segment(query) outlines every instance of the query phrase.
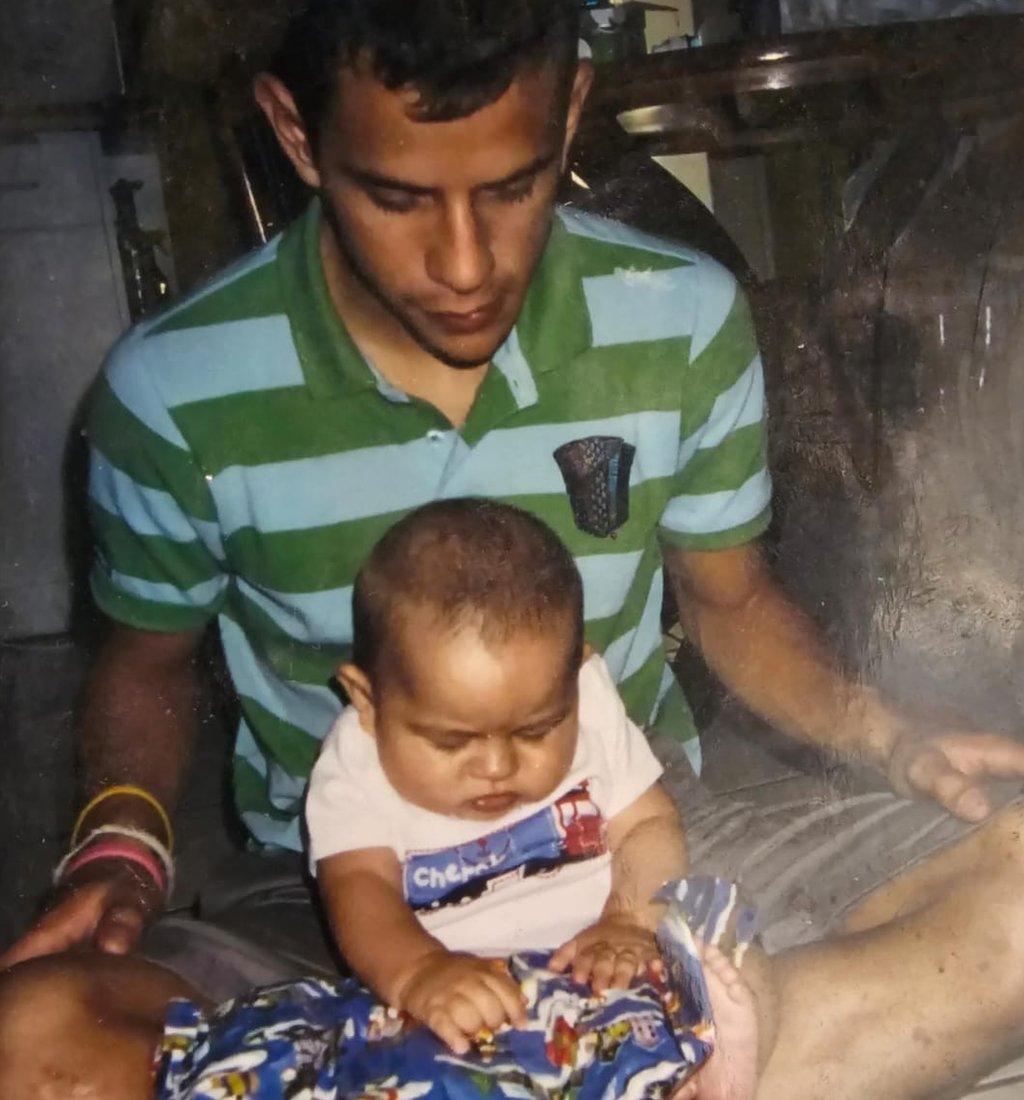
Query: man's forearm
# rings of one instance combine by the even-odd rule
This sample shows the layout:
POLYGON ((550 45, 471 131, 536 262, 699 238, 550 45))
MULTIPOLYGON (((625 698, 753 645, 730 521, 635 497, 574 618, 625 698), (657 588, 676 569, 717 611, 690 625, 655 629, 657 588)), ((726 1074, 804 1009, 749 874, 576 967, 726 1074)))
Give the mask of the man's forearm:
MULTIPOLYGON (((197 678, 192 655, 197 639, 179 635, 163 637, 117 628, 110 634, 91 671, 84 697, 79 728, 79 752, 85 800, 113 784, 136 784, 153 794, 170 813, 176 803, 197 730, 197 678)), ((131 825, 159 835, 163 832, 159 815, 140 798, 106 800, 90 814, 88 824, 94 826, 114 822, 131 825)))
POLYGON ((850 679, 842 671, 814 622, 790 601, 765 570, 752 583, 744 598, 733 603, 687 599, 687 592, 680 593, 680 618, 685 630, 725 686, 752 711, 797 740, 885 768, 891 755, 900 719, 872 689, 850 679))

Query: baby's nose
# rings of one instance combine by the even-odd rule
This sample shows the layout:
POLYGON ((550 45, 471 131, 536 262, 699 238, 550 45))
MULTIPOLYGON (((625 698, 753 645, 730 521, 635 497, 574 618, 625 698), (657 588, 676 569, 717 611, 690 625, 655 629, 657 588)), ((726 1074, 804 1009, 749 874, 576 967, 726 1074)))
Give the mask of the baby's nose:
POLYGON ((479 755, 477 759, 477 772, 480 778, 497 781, 509 778, 516 771, 516 756, 514 748, 507 737, 491 736, 482 740, 479 755))

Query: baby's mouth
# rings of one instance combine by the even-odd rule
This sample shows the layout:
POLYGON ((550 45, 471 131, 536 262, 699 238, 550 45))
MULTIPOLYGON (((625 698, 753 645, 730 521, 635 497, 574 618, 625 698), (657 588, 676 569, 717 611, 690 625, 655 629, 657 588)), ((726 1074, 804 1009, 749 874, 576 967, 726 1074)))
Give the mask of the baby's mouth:
POLYGON ((518 800, 518 795, 513 792, 499 792, 486 795, 470 800, 469 805, 477 812, 496 815, 511 809, 518 800))

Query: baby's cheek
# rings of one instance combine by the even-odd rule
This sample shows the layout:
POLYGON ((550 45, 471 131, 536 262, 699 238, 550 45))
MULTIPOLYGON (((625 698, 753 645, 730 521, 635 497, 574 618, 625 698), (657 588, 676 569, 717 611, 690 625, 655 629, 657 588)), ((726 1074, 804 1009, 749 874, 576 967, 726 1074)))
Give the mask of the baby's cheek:
POLYGON ((424 751, 417 746, 404 746, 403 751, 382 755, 381 762, 386 775, 394 787, 405 797, 419 805, 433 804, 457 778, 454 762, 438 760, 435 753, 424 751))
POLYGON ((532 756, 522 769, 524 776, 529 776, 530 792, 533 800, 538 800, 548 795, 560 784, 567 774, 571 765, 572 755, 567 753, 550 751, 532 756))

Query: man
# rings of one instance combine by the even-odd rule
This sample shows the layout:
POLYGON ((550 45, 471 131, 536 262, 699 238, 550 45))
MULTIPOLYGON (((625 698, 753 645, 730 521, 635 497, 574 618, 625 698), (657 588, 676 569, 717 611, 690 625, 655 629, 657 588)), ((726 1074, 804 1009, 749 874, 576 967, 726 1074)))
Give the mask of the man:
MULTIPOLYGON (((255 95, 292 164, 319 199, 289 232, 156 321, 130 334, 112 355, 92 416, 94 518, 99 548, 93 591, 114 626, 92 674, 81 726, 87 803, 76 834, 85 847, 118 832, 119 852, 66 867, 48 911, 4 959, 8 964, 85 944, 113 954, 135 950, 163 904, 157 882, 131 844, 159 855, 172 839, 161 809, 176 802, 193 733, 194 653, 204 627, 215 614, 243 712, 234 763, 235 803, 255 840, 297 850, 301 794, 319 744, 339 706, 325 685, 348 654, 347 612, 352 578, 367 549, 400 515, 431 498, 477 494, 511 500, 543 516, 569 544, 584 577, 588 640, 604 654, 634 720, 657 731, 681 775, 678 744, 699 762, 690 715, 659 654, 663 559, 687 630, 721 678, 748 706, 797 739, 878 766, 900 792, 926 795, 972 824, 990 816, 982 778, 1024 775, 1024 750, 999 736, 948 732, 928 738, 874 693, 841 677, 811 624, 774 585, 754 542, 769 522, 761 373, 749 313, 732 277, 703 255, 552 206, 591 77, 576 61, 573 3, 548 0, 318 0, 294 21, 274 73, 258 78, 255 95)), ((1024 950, 1023 811, 1011 806, 972 832, 940 811, 890 798, 836 807, 835 816, 866 849, 859 863, 815 835, 814 817, 791 813, 775 842, 748 810, 714 806, 693 782, 680 781, 695 866, 740 872, 768 913, 768 946, 781 950, 834 926, 857 934, 777 953, 760 988, 777 1031, 760 1086, 764 1097, 919 1096, 971 1080, 1019 1044, 1024 985, 1015 978, 1024 950), (786 919, 786 902, 799 889, 815 898, 811 932, 786 919)), ((192 946, 162 953, 159 922, 144 947, 209 990, 290 973, 287 964, 208 924, 179 921, 173 929, 192 946)), ((309 925, 307 901, 277 925, 309 925)), ((256 929, 254 908, 228 923, 256 929)))

